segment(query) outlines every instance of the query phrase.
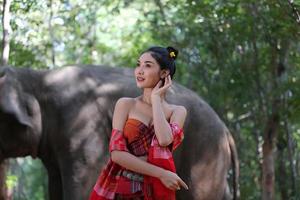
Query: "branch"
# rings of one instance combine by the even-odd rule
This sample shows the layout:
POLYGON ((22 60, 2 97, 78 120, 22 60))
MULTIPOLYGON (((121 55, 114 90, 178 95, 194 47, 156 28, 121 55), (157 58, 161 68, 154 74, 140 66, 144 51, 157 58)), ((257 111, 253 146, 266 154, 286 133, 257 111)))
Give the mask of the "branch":
POLYGON ((296 18, 296 22, 300 25, 300 13, 297 9, 292 0, 288 0, 288 2, 292 9, 293 13, 293 14, 296 18))
POLYGON ((166 17, 164 11, 163 6, 160 0, 154 0, 157 5, 159 8, 160 13, 162 17, 162 19, 167 25, 166 17))

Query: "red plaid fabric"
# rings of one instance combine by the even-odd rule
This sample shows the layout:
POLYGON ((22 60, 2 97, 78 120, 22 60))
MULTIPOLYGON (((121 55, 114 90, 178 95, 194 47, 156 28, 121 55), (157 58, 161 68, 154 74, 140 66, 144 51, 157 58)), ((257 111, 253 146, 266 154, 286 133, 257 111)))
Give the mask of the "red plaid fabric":
MULTIPOLYGON (((183 130, 175 122, 170 124, 173 136, 173 142, 170 147, 160 147, 157 138, 154 136, 149 149, 148 162, 155 165, 171 171, 176 172, 175 164, 173 158, 172 153, 179 145, 182 141, 184 137, 183 130)), ((147 176, 145 176, 144 181, 144 188, 145 200, 174 200, 176 199, 175 195, 175 191, 171 190, 164 186, 162 182, 158 178, 147 176)))
MULTIPOLYGON (((123 168, 119 165, 115 163, 110 159, 109 160, 105 168, 104 168, 95 185, 89 199, 92 200, 110 200, 114 199, 118 181, 123 168)), ((123 136, 123 132, 119 130, 113 128, 112 132, 109 147, 109 151, 111 152, 114 150, 125 151, 129 152, 128 151, 125 138, 123 136)))
POLYGON ((109 147, 109 151, 112 152, 114 150, 124 151, 129 152, 127 148, 127 143, 125 137, 124 139, 123 131, 115 129, 112 130, 112 131, 109 147))
POLYGON ((174 123, 170 123, 171 131, 172 129, 173 139, 173 143, 171 144, 172 146, 171 150, 174 151, 182 142, 184 138, 184 134, 183 129, 178 126, 178 124, 174 123))
MULTIPOLYGON (((138 199, 161 200, 155 197, 163 198, 166 200, 175 200, 175 192, 167 189, 160 181, 159 179, 155 179, 151 177, 144 176, 144 182, 135 181, 122 176, 122 174, 125 169, 115 163, 110 159, 105 168, 104 168, 97 181, 90 196, 90 200, 101 200, 124 199, 138 199), (157 196, 157 192, 164 195, 157 196)), ((152 163, 156 165, 175 172, 175 167, 171 151, 175 150, 181 142, 183 138, 183 131, 179 128, 177 124, 173 123, 170 124, 174 140, 170 148, 164 147, 160 147, 154 133, 154 126, 148 127, 141 122, 138 123, 134 123, 135 125, 131 128, 125 127, 126 134, 119 130, 113 128, 109 148, 110 152, 114 150, 125 151, 129 152, 137 156, 143 155, 148 153, 148 162, 152 163), (132 129, 136 126, 136 130, 132 129), (133 133, 137 131, 137 134, 133 133)))
MULTIPOLYGON (((140 131, 140 132, 139 136, 135 137, 129 144, 128 142, 128 147, 129 151, 133 153, 134 155, 139 156, 144 156, 148 154, 148 150, 150 146, 152 139, 155 133, 153 128, 149 128, 144 131, 140 131)), ((142 124, 141 124, 142 126, 144 125, 142 124)))

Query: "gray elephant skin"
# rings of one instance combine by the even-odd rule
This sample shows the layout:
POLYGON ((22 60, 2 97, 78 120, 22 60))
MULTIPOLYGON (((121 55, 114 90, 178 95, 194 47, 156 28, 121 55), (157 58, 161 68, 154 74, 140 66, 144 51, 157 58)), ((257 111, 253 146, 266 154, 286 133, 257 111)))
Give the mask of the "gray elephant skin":
MULTIPOLYGON (((115 102, 122 97, 135 97, 141 94, 141 90, 136 85, 133 69, 127 68, 119 68, 100 66, 86 66, 78 65, 52 70, 34 70, 26 68, 0 67, 0 162, 7 158, 24 157, 29 155, 35 158, 41 159, 48 173, 50 200, 78 200, 87 199, 100 172, 109 158, 108 147, 112 126, 112 118, 115 102)), ((238 163, 236 149, 233 139, 227 128, 210 106, 193 92, 177 83, 173 82, 172 86, 167 93, 166 98, 169 103, 182 105, 187 108, 188 113, 184 127, 185 138, 180 147, 175 151, 174 156, 178 174, 189 186, 189 190, 182 189, 176 193, 178 200, 214 200, 235 198, 235 195, 230 195, 227 179, 228 172, 232 166, 234 174, 233 178, 234 194, 236 194, 238 175, 238 163)))

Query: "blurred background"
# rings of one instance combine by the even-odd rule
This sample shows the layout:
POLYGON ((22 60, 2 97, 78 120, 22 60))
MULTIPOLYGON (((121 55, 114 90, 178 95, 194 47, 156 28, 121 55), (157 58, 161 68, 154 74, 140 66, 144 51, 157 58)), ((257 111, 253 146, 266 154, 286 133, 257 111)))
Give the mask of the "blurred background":
MULTIPOLYGON (((165 0, 5 0, 1 0, 2 25, 0 29, 3 34, 1 39, 2 65, 40 69, 53 69, 72 64, 98 64, 114 67, 135 67, 140 52, 153 45, 174 46, 179 50, 175 80, 194 91, 210 104, 230 129, 234 137, 238 150, 240 166, 240 199, 265 199, 265 193, 270 189, 275 195, 275 199, 300 199, 300 43, 300 0, 165 0)), ((2 183, 6 185, 6 191, 12 199, 47 199, 47 174, 40 161, 27 158, 9 159, 3 166, 5 174, 2 183)))

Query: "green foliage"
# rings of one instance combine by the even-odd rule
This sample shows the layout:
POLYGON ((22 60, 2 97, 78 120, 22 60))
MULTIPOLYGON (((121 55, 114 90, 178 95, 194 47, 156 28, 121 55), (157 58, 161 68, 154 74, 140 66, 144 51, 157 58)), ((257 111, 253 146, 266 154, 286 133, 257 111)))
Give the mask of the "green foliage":
POLYGON ((48 189, 47 176, 45 169, 42 165, 41 161, 37 160, 33 160, 28 157, 24 158, 18 158, 14 160, 12 158, 9 163, 10 168, 8 174, 6 182, 8 188, 13 190, 14 199, 29 199, 42 200, 47 199, 48 189))
POLYGON ((14 188, 17 184, 18 177, 14 175, 7 175, 6 182, 6 187, 10 190, 14 188))
POLYGON ((34 68, 44 68, 43 62, 39 60, 37 55, 34 54, 34 51, 31 50, 27 48, 21 44, 16 44, 12 41, 11 40, 10 47, 10 65, 15 66, 20 66, 34 68))

